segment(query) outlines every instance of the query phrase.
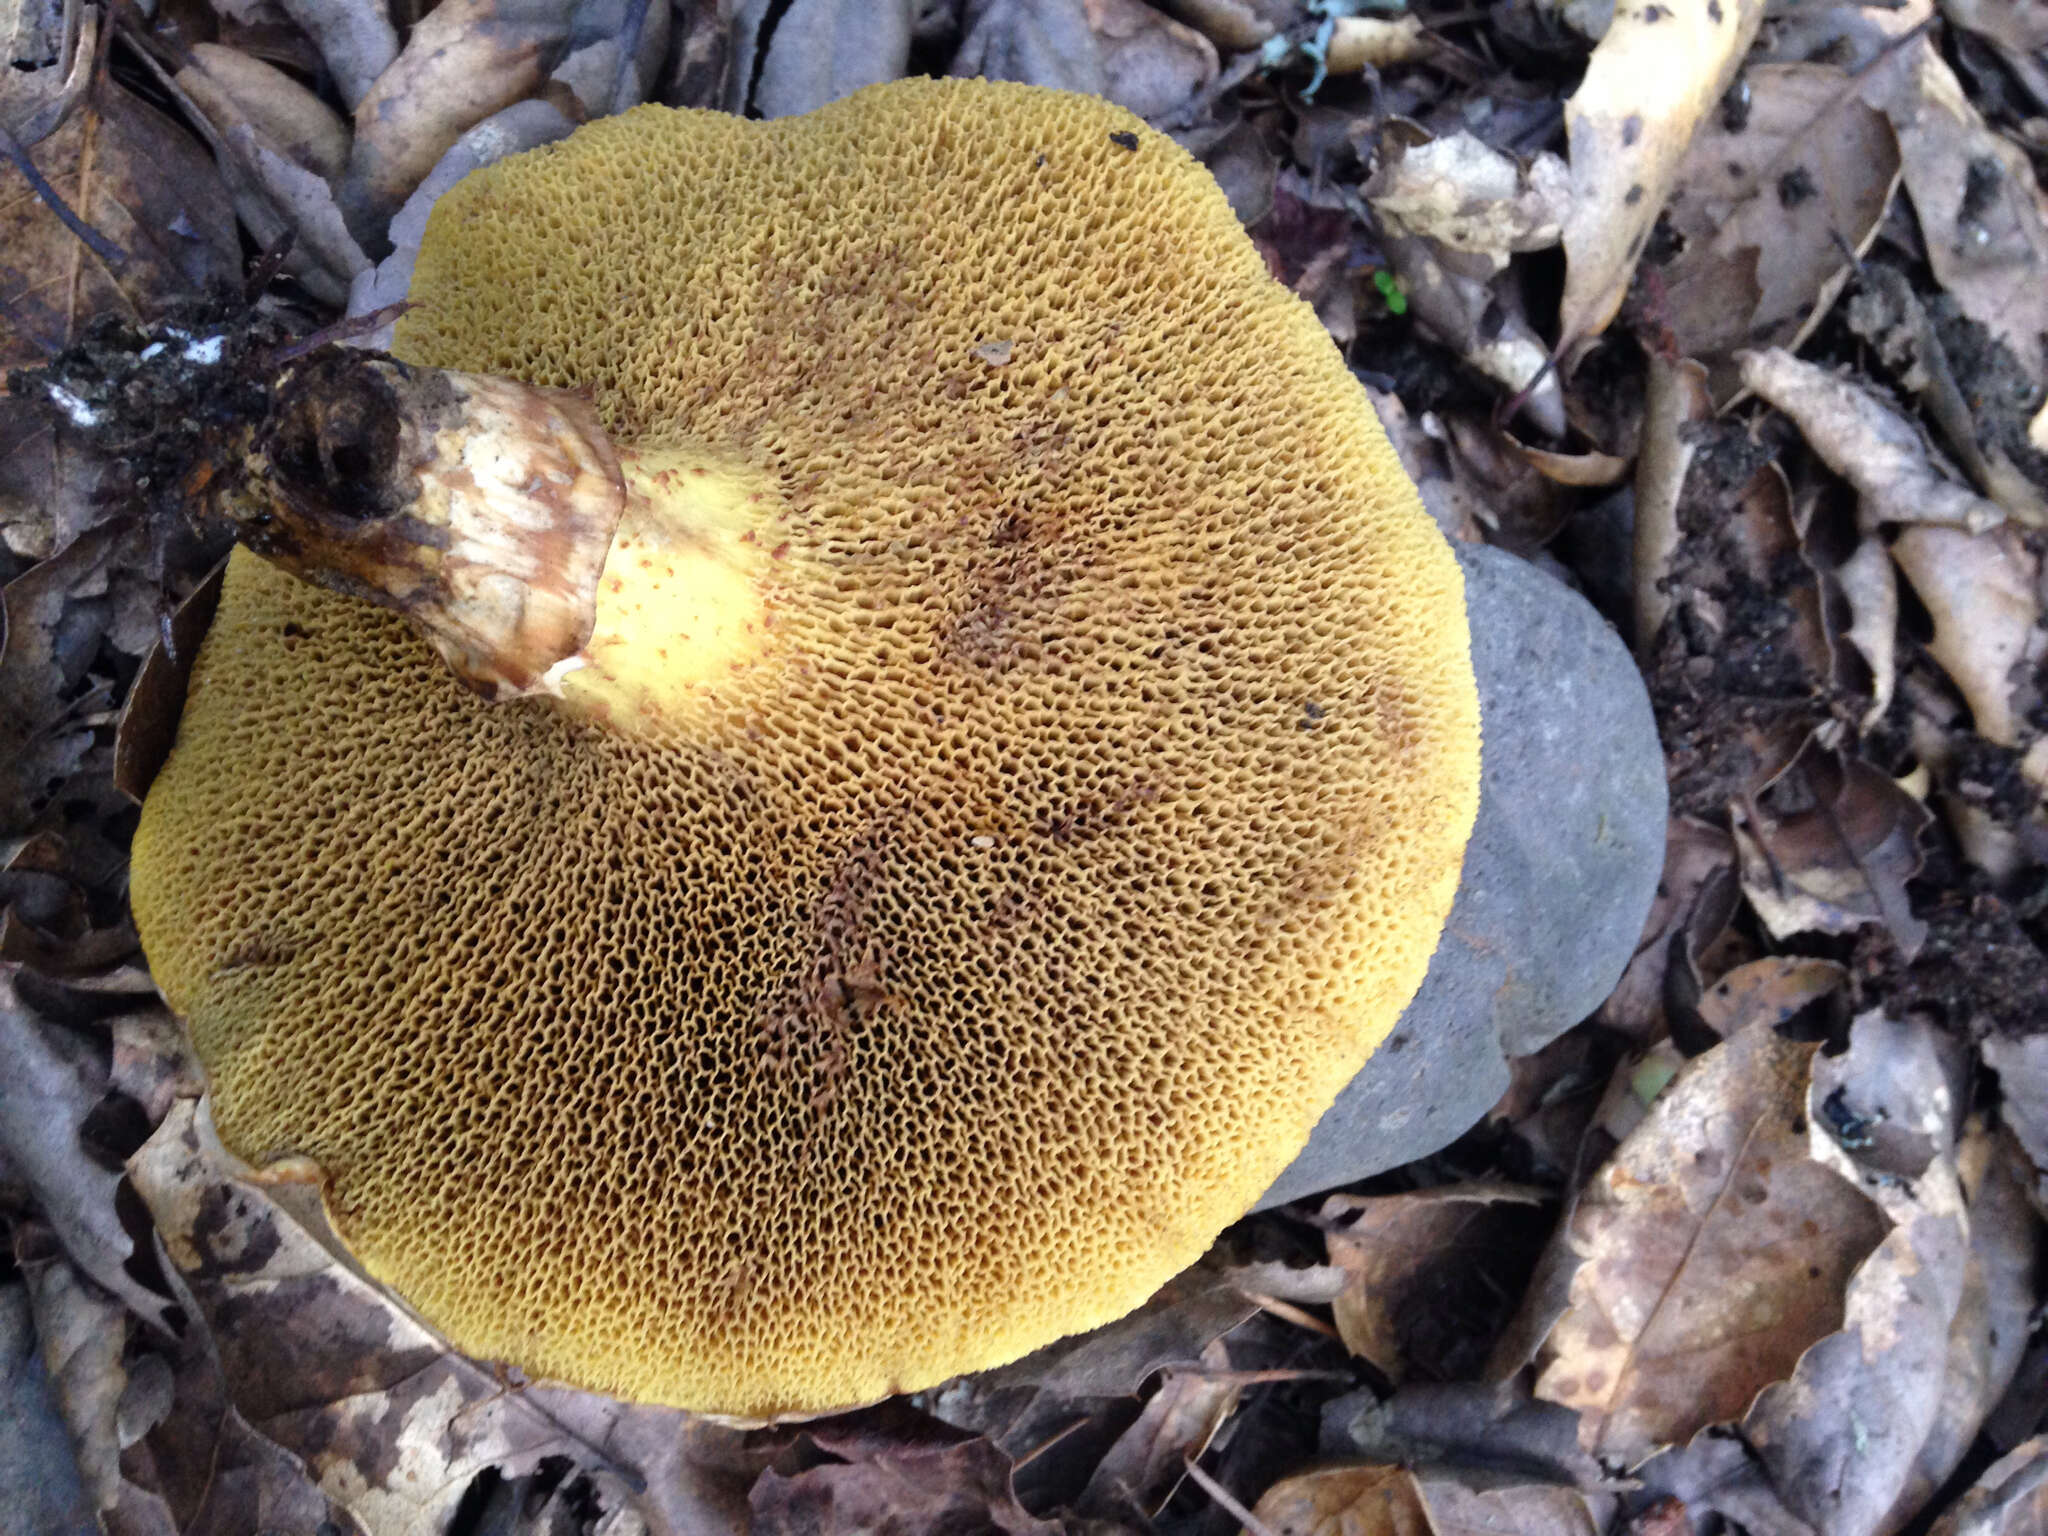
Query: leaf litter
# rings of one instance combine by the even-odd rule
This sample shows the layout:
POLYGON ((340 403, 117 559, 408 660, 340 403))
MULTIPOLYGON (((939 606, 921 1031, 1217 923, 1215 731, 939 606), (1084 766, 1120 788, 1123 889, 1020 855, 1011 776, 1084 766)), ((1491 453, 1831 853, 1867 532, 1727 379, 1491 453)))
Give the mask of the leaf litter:
POLYGON ((110 11, 72 0, 8 12, 6 262, 0 269, 0 365, 31 368, 106 322, 155 327, 205 313, 290 338, 401 296, 430 196, 464 170, 640 100, 767 113, 805 111, 860 77, 971 71, 1104 92, 1174 133, 1217 174, 1275 275, 1313 305, 1370 389, 1446 534, 1506 545, 1580 586, 1634 645, 1657 708, 1674 800, 1665 878, 1633 963, 1593 1019, 1515 1067, 1508 1096, 1454 1148, 1360 1188, 1253 1217, 1136 1315, 997 1371, 856 1414, 750 1431, 545 1388, 452 1354, 322 1242, 316 1185, 238 1171, 208 1145, 198 1069, 148 990, 124 907, 132 801, 169 736, 196 618, 168 620, 219 550, 164 534, 131 455, 92 435, 90 403, 0 398, 0 960, 8 986, 0 1093, 0 1335, 15 1369, 0 1470, 37 1469, 44 1526, 129 1532, 862 1530, 1747 1533, 2034 1531, 2048 1502, 2048 1349, 2032 1338, 2048 1174, 2048 748, 2042 530, 2048 519, 2047 67, 2038 5, 1518 4, 1486 9, 1287 0, 763 7, 335 0, 110 11))

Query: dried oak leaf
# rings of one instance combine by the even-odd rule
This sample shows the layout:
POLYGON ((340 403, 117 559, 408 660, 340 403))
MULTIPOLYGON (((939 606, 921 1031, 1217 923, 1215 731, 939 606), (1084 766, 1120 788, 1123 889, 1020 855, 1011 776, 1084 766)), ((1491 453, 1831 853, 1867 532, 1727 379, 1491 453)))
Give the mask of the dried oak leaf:
POLYGON ((1810 748, 1758 799, 1730 808, 1744 894, 1770 933, 1779 939, 1806 932, 1847 933, 1866 924, 1883 923, 1909 963, 1926 939, 1926 924, 1912 913, 1905 885, 1922 867, 1917 838, 1932 817, 1925 807, 1883 773, 1861 759, 1810 748))
POLYGON ((1829 960, 1798 956, 1771 956, 1739 966, 1722 976, 1702 994, 1697 1008, 1705 1023, 1724 1040, 1756 1024, 1774 1028, 1785 1023, 1814 1004, 1844 988, 1849 977, 1844 967, 1829 960))
POLYGON ((1622 0, 1566 110, 1572 199, 1561 233, 1568 266, 1559 321, 1567 346, 1603 332, 1621 305, 1653 224, 1669 195, 1697 127, 1726 91, 1764 16, 1762 0, 1710 0, 1705 4, 1667 4, 1660 0, 1622 0))
POLYGON ((1556 1240, 1583 1259, 1572 1281, 1569 1306, 1543 1346, 1536 1394, 1581 1410, 1580 1439, 1588 1452, 1634 1462, 1715 1422, 1738 1418, 1766 1386, 1787 1376, 1806 1348, 1840 1326, 1843 1285, 1884 1234, 1883 1216, 1853 1184, 1808 1156, 1806 1098, 1814 1047, 1785 1041, 1767 1027, 1744 1031, 1690 1063, 1587 1187, 1556 1240))
POLYGON ((1682 352, 1708 362, 1714 397, 1724 404, 1741 387, 1732 356, 1741 347, 1796 346, 1824 316, 1883 220, 1899 175, 1899 152, 1889 121, 1857 96, 1857 81, 1841 68, 1809 64, 1759 64, 1745 72, 1749 109, 1742 115, 1710 113, 1697 130, 1672 192, 1666 218, 1683 247, 1663 269, 1667 298, 1664 316, 1682 352))
POLYGON ((1333 1303, 1333 1319, 1346 1346, 1397 1385, 1407 1376, 1411 1360, 1409 1334, 1419 1309, 1430 1303, 1453 1305, 1447 1292, 1453 1279, 1501 1248, 1502 1228, 1499 1218, 1504 1208, 1540 1206, 1549 1198, 1543 1191, 1527 1186, 1476 1182, 1384 1196, 1331 1195, 1318 1212, 1331 1262, 1346 1271, 1347 1285, 1333 1303))
POLYGON ((1248 1383, 1232 1376, 1225 1340, 1215 1340, 1205 1350, 1202 1370, 1168 1370, 1132 1426, 1119 1436, 1097 1465, 1075 1506, 1079 1514, 1114 1520, 1135 1510, 1148 1521, 1155 1519, 1184 1479, 1186 1462, 1200 1458, 1236 1409, 1248 1383))
POLYGON ((84 1034, 40 1020, 21 997, 18 966, 0 963, 0 1126, 0 1153, 22 1180, 71 1261, 134 1312, 167 1336, 178 1328, 178 1311, 171 1298, 140 1278, 155 1268, 146 1248, 140 1251, 116 1210, 120 1172, 95 1159, 84 1133, 108 1094, 107 1060, 101 1048, 84 1034))

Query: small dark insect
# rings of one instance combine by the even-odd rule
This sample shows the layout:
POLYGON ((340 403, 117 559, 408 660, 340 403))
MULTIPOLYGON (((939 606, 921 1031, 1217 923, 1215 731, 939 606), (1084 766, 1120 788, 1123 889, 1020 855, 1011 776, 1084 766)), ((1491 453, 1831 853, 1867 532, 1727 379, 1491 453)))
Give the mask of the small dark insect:
POLYGON ((1134 132, 1126 131, 1120 131, 1109 134, 1111 142, 1129 151, 1135 151, 1139 146, 1138 136, 1134 132))
POLYGON ((1871 1146, 1878 1119, 1861 1113, 1848 1104, 1844 1090, 1838 1087, 1823 1102, 1820 1113, 1828 1131, 1844 1149, 1854 1151, 1871 1146))

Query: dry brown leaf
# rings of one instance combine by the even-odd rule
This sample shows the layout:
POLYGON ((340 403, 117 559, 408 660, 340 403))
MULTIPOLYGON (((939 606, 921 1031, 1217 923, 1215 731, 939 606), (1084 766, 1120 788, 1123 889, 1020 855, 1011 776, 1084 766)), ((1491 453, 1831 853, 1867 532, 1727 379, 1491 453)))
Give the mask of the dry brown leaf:
POLYGON ((86 1497, 104 1529, 122 1536, 178 1536, 178 1524, 160 1495, 131 1481, 123 1467, 123 1452, 156 1430, 174 1410, 175 1376, 165 1357, 147 1349, 130 1350, 131 1319, 119 1303, 82 1278, 65 1262, 31 1263, 25 1267, 44 1367, 71 1439, 86 1497))
POLYGON ((1536 1206, 1548 1199, 1543 1191, 1524 1186, 1476 1182, 1395 1195, 1369 1197, 1338 1195, 1327 1197, 1318 1214, 1332 1263, 1347 1272, 1346 1289, 1333 1302, 1333 1318, 1346 1347, 1375 1366, 1396 1386, 1407 1376, 1410 1358, 1404 1327, 1417 1305, 1442 1296, 1450 1273, 1471 1266, 1499 1244, 1499 1224, 1491 1219, 1500 1205, 1536 1206))
POLYGON ((1809 748, 1760 800, 1730 807, 1744 893, 1768 931, 1779 939, 1806 932, 1845 933, 1867 924, 1883 923, 1903 956, 1910 961, 1926 938, 1926 925, 1913 915, 1905 886, 1921 867, 1918 836, 1932 818, 1921 803, 1864 760, 1809 748))
POLYGON ((2048 1146, 2048 1032, 2022 1036, 1990 1035, 1979 1046, 1985 1065, 1998 1075, 2001 1121, 2017 1140, 2035 1170, 2033 1189, 2037 1205, 2048 1214, 2048 1146))
POLYGON ((1168 1370, 1136 1421, 1115 1442, 1096 1467, 1075 1507, 1080 1513, 1112 1520, 1136 1510, 1147 1520, 1155 1518, 1185 1477, 1185 1463, 1200 1457, 1235 1410, 1246 1385, 1229 1377, 1230 1360, 1223 1340, 1218 1339, 1205 1349, 1203 1371, 1168 1370))
POLYGON ((1432 41, 1421 19, 1416 16, 1380 17, 1340 15, 1335 18, 1325 56, 1325 66, 1331 75, 1355 74, 1366 68, 1385 69, 1429 55, 1432 41))
POLYGON ((1721 934, 1738 909, 1740 898, 1734 842, 1726 831, 1690 817, 1673 817, 1667 827, 1665 865, 1637 951, 1617 986, 1596 1017, 1602 1025, 1620 1032, 1641 1047, 1666 1035, 1667 973, 1674 964, 1692 965, 1721 934))
POLYGON ((1567 350, 1604 330, 1619 308, 1653 225, 1664 206, 1699 122, 1721 98, 1754 38, 1763 14, 1762 0, 1709 0, 1704 4, 1665 4, 1658 0, 1622 0, 1566 110, 1571 178, 1571 204, 1562 233, 1568 266, 1559 319, 1567 350))
POLYGON ((1289 1477, 1270 1487, 1252 1510, 1256 1518, 1274 1536, 1436 1536, 1412 1473, 1395 1466, 1332 1467, 1289 1477))
POLYGON ((341 198, 350 228, 360 242, 381 238, 385 224, 449 147, 470 127, 535 91, 560 60, 568 40, 574 0, 442 0, 416 25, 397 59, 381 73, 355 108, 355 134, 341 198))
POLYGON ((1909 421, 1858 384, 1800 360, 1779 349, 1741 354, 1739 360, 1742 383, 1792 418, 1820 457, 1855 488, 1861 500, 1860 516, 1866 531, 1882 524, 1942 524, 1980 534, 2005 520, 1998 505, 1936 472, 1921 436, 1909 421))
POLYGON ((251 1427, 303 1459, 323 1491, 355 1513, 376 1536, 426 1536, 443 1528, 473 1477, 489 1467, 511 1477, 549 1456, 566 1456, 583 1469, 609 1507, 631 1507, 654 1533, 730 1528, 746 1482, 732 1483, 726 1464, 739 1461, 740 1434, 672 1410, 633 1408, 565 1389, 522 1387, 453 1352, 330 1250, 315 1210, 317 1187, 281 1174, 248 1177, 220 1147, 202 1105, 181 1099, 128 1167, 201 1316, 215 1329, 226 1394, 251 1427), (667 1458, 666 1469, 633 1467, 646 1452, 667 1458))
POLYGON ((399 54, 398 37, 380 0, 280 0, 281 8, 310 36, 334 81, 345 106, 353 110, 399 54))
POLYGON ((1632 466, 1632 459, 1595 450, 1578 453, 1554 452, 1518 442, 1517 446, 1532 466, 1547 478, 1559 484, 1587 488, 1601 488, 1620 484, 1632 466))
POLYGON ((1963 693, 1979 735, 2000 746, 2019 747, 2032 734, 2025 724, 2029 707, 2040 699, 2039 669, 2048 651, 2048 634, 2042 630, 2037 561, 2017 529, 2000 528, 1974 536, 1960 529, 1928 526, 1905 529, 1891 547, 1891 554, 1933 620, 1935 633, 1926 650, 1963 693))
POLYGON ((1808 1349, 1789 1378, 1762 1393, 1741 1424, 1787 1506, 1824 1536, 1866 1536, 1877 1529, 1906 1486, 1942 1409, 1951 1333, 1963 1295, 1970 1246, 1961 1190, 1950 1152, 1957 1104, 1946 1047, 1926 1023, 1900 1025, 1873 1011, 1855 1021, 1849 1053, 1816 1061, 1811 1102, 1813 1157, 1855 1183, 1888 1216, 1891 1228, 1853 1276, 1842 1303, 1842 1329, 1808 1349))
POLYGON ((1710 113, 1698 128, 1673 190, 1666 218, 1685 244, 1663 271, 1667 295, 1666 320, 1682 353, 1708 361, 1715 398, 1724 403, 1740 388, 1732 354, 1740 348, 1766 346, 1794 349, 1823 317, 1853 270, 1850 254, 1863 255, 1882 222, 1900 173, 1897 142, 1887 118, 1858 98, 1856 81, 1843 69, 1809 64, 1758 64, 1745 73, 1749 109, 1741 115, 1710 113), (1752 295, 1746 303, 1727 302, 1736 291, 1752 295))
POLYGON ((1880 536, 1864 534, 1849 557, 1830 573, 1850 607, 1851 623, 1841 634, 1865 660, 1872 674, 1872 702, 1858 724, 1866 733, 1885 717, 1896 687, 1896 640, 1899 608, 1896 575, 1890 552, 1880 536))
POLYGON ((105 1062, 92 1044, 75 1032, 38 1020, 19 994, 17 966, 0 964, 0 1133, 0 1151, 24 1182, 71 1261, 140 1317, 168 1335, 175 1309, 170 1298, 136 1278, 154 1268, 148 1252, 139 1253, 117 1214, 116 1191, 121 1175, 94 1160, 80 1138, 83 1129, 108 1088, 105 1062))
POLYGON ((1374 211, 1407 233, 1428 237, 1448 248, 1489 257, 1497 267, 1506 265, 1510 253, 1543 249, 1558 243, 1569 196, 1569 173, 1559 158, 1545 152, 1525 166, 1466 131, 1437 138, 1409 120, 1396 119, 1383 130, 1380 157, 1372 175, 1361 190, 1374 211))
POLYGON ((191 46, 191 62, 177 72, 176 80, 206 114, 217 130, 224 134, 237 122, 245 122, 295 163, 331 181, 337 179, 346 167, 350 144, 349 126, 311 91, 277 68, 231 47, 202 42, 191 46))
POLYGON ((1157 117, 1182 106, 1216 79, 1220 68, 1215 46, 1200 33, 1157 12, 1140 0, 1083 0, 1088 23, 1097 40, 1104 74, 1104 96, 1142 117, 1157 117))
POLYGON ((1673 604, 1667 586, 1682 538, 1677 510, 1697 444, 1697 436, 1688 429, 1713 414, 1705 369, 1692 359, 1670 359, 1654 354, 1649 357, 1646 401, 1635 487, 1636 514, 1631 569, 1637 655, 1649 656, 1673 604))
POLYGON ((838 1421, 826 1421, 797 1433, 790 1446, 759 1478, 750 1494, 750 1536, 918 1536, 937 1531, 1003 1532, 1007 1536, 1060 1536, 1061 1526, 1031 1516, 1018 1502, 1011 1485, 1011 1460, 986 1439, 965 1436, 943 1424, 894 1405, 838 1421))
POLYGON ((1848 977, 1844 967, 1832 961, 1798 956, 1772 956, 1737 967, 1715 982, 1700 998, 1699 1011, 1706 1023, 1725 1039, 1753 1025, 1776 1027, 1846 985, 1848 977))
POLYGON ((2033 1271, 2040 1225, 2029 1204, 2017 1145, 1975 1120, 1956 1149, 1956 1162, 1968 1206, 1969 1255, 1959 1307, 1949 1332, 1948 1362, 1935 1419, 1885 1525, 1900 1530, 1929 1503, 1950 1477, 2013 1379, 2024 1351, 2036 1302, 2033 1271))
MULTIPOLYGON (((1934 277, 1965 315, 1990 329, 2038 387, 2048 374, 2042 339, 2048 326, 2048 206, 2025 152, 1985 122, 1930 37, 1915 37, 1863 77, 1863 98, 1889 116, 1898 135, 1905 186, 1913 203, 1934 277)), ((1903 31, 1913 23, 1910 14, 1873 12, 1882 25, 1903 31)))
POLYGON ((1612 1498, 1516 1478, 1503 1486, 1492 1479, 1476 1480, 1448 1470, 1358 1466, 1334 1467, 1290 1477, 1268 1489, 1252 1513, 1275 1536, 1444 1536, 1457 1532, 1487 1532, 1502 1536, 1599 1536, 1613 1516, 1612 1498))
POLYGON ((1580 1441, 1590 1452, 1631 1462, 1745 1411, 1761 1389, 1789 1374, 1805 1349, 1840 1326, 1844 1282, 1884 1234, 1883 1217, 1851 1182, 1807 1156, 1806 1096, 1814 1047, 1787 1042, 1767 1028, 1751 1028, 1691 1062, 1590 1184, 1556 1240, 1584 1258, 1570 1288, 1571 1305, 1544 1345, 1536 1394, 1582 1411, 1580 1441))
POLYGON ((2038 1436, 2019 1445, 1988 1467, 1973 1485, 1932 1527, 1929 1536, 2039 1536, 2048 1529, 2048 1436, 2038 1436))

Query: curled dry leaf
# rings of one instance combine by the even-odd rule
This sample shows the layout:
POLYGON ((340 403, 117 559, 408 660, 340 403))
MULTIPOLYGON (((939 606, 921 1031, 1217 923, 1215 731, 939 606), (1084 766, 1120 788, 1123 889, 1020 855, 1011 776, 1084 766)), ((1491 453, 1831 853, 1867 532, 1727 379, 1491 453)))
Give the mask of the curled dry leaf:
POLYGON ((2038 561, 2016 529, 2001 528, 1975 536, 1961 529, 1929 526, 1905 529, 1891 547, 1892 556, 1935 623, 1927 651, 1965 696, 1978 734, 1999 746, 2019 747, 2030 733, 2025 723, 2029 709, 2040 697, 2039 669, 2048 653, 2048 633, 2042 629, 2038 561))
POLYGON ((374 83, 399 55, 398 37, 384 6, 377 0, 279 0, 284 11, 308 34, 321 54, 345 105, 353 110, 368 93, 374 83))
POLYGON ((1107 98, 1142 117, 1156 118, 1183 106, 1217 79, 1220 67, 1215 46, 1200 33, 1156 11, 1139 0, 1083 0, 1088 22, 1099 43, 1107 98))
POLYGON ((1745 72, 1749 106, 1743 115, 1712 113, 1700 124, 1673 189, 1666 218, 1683 247, 1663 269, 1667 300, 1662 316, 1682 353, 1708 361, 1715 399, 1725 403, 1740 387, 1732 354, 1744 347, 1773 346, 1795 349, 1827 311, 1880 226, 1899 177, 1899 149, 1888 119, 1857 96, 1857 81, 1840 68, 1807 64, 1759 64, 1745 72))
POLYGON ((1863 387, 1777 349, 1744 353, 1738 358, 1742 383, 1792 418, 1820 457, 1855 488, 1861 500, 1861 517, 1866 530, 1881 524, 1942 524, 1980 533, 2005 520, 1998 505, 1936 472, 1923 439, 1910 422, 1863 387))
POLYGON ((69 1264, 56 1261, 29 1264, 24 1270, 44 1366, 74 1452, 86 1500, 104 1529, 126 1536, 173 1536, 179 1526, 159 1493, 134 1482, 123 1468, 123 1454, 163 1424, 174 1407, 174 1376, 164 1357, 149 1350, 130 1350, 131 1319, 120 1303, 83 1279, 69 1264))
POLYGON ((1081 1514, 1112 1520, 1136 1511, 1147 1520, 1155 1519, 1184 1479, 1186 1463, 1202 1456, 1235 1410, 1245 1390, 1245 1383, 1230 1376, 1230 1358, 1221 1338, 1204 1349, 1204 1370, 1168 1370, 1139 1416, 1099 1461, 1075 1507, 1081 1514))
MULTIPOLYGON (((2048 267, 2048 205, 2024 150, 1986 124, 1930 36, 1913 37, 1863 77, 1863 98, 1890 117, 1898 136, 1906 190, 1913 203, 1934 277, 1965 315, 1991 330, 2037 387, 2048 375, 2041 337, 2048 332, 2048 285, 2040 277, 2048 267)), ((1909 14, 1873 12, 1883 26, 1904 30, 1912 24, 1909 14)))
POLYGON ((339 177, 347 164, 350 142, 349 126, 311 91, 279 69, 233 48, 203 42, 192 45, 189 61, 174 78, 224 135, 236 122, 244 122, 296 164, 331 181, 339 177))
POLYGON ((443 0, 414 27, 402 53, 376 80, 355 108, 355 135, 340 200, 352 232, 365 244, 380 243, 385 224, 463 131, 535 91, 559 61, 568 40, 574 0, 443 0))
POLYGON ((963 13, 964 34, 949 71, 956 76, 977 76, 1101 94, 1107 89, 1101 53, 1082 0, 967 0, 963 13))
POLYGON ((1705 369, 1694 360, 1669 358, 1653 353, 1648 360, 1647 394, 1635 486, 1636 510, 1631 567, 1637 653, 1648 656, 1671 609, 1672 599, 1667 586, 1682 538, 1677 511, 1698 441, 1688 428, 1713 414, 1705 369))
POLYGON ((1800 956, 1772 956, 1739 966, 1720 978, 1702 994, 1697 1008, 1704 1022, 1725 1040, 1752 1026, 1776 1028, 1845 986, 1848 978, 1844 967, 1832 961, 1800 956))
POLYGON ((1536 1188, 1476 1181, 1397 1195, 1370 1197, 1335 1195, 1325 1200, 1319 1213, 1331 1262, 1346 1271, 1347 1285, 1333 1303, 1333 1318, 1345 1345, 1397 1385, 1408 1375, 1417 1313, 1432 1303, 1448 1308, 1446 1293, 1452 1281, 1503 1248, 1500 1206, 1538 1207, 1549 1197, 1536 1188))
POLYGON ((1525 166, 1466 131, 1435 138, 1409 120, 1396 119, 1384 131, 1379 163, 1361 191, 1375 212, 1407 232, 1428 237, 1451 249, 1489 256, 1497 267, 1505 265, 1511 253, 1544 249, 1558 242, 1569 197, 1569 174, 1559 157, 1545 152, 1525 166))
POLYGON ((1805 1349, 1840 1326, 1844 1283, 1884 1234, 1883 1216, 1853 1184, 1808 1156, 1806 1099, 1814 1047, 1790 1042, 1761 1027, 1744 1031, 1690 1063, 1587 1187, 1556 1240, 1583 1258, 1570 1287, 1570 1305, 1544 1344, 1536 1393, 1581 1411, 1580 1442, 1592 1453, 1634 1462, 1715 1422, 1739 1417, 1763 1388, 1789 1374, 1805 1349))
POLYGON ((1665 864, 1638 948, 1616 988, 1595 1016, 1601 1024, 1625 1035, 1637 1045, 1648 1045, 1668 1033, 1665 1000, 1669 990, 1668 972, 1675 964, 1696 970, 1698 958, 1725 931, 1740 901, 1734 841, 1725 830, 1691 817, 1673 817, 1667 828, 1665 864))
POLYGON ((2048 1436, 2038 1436, 2019 1445, 1988 1467, 1973 1485, 1931 1528, 1930 1536, 2034 1536, 2048 1525, 2048 1436))
POLYGON ((1499 280, 1492 257, 1453 250, 1423 236, 1399 233, 1390 225, 1382 234, 1382 251, 1408 297, 1411 312, 1422 327, 1481 373, 1516 392, 1527 391, 1520 409, 1541 433, 1560 437, 1566 428, 1562 389, 1554 369, 1548 369, 1549 350, 1523 314, 1513 285, 1499 280))
POLYGON ((37 1332, 25 1287, 18 1281, 0 1282, 0 1382, 7 1411, 0 1415, 0 1490, 6 1491, 9 1526, 35 1535, 66 1536, 96 1529, 95 1513, 81 1482, 54 1390, 39 1355, 37 1332))
POLYGON ((1926 925, 1913 915, 1905 886, 1922 866, 1917 837, 1932 818, 1924 806, 1865 760, 1808 749, 1761 799, 1731 809, 1744 894, 1770 934, 1780 939, 1804 932, 1847 933, 1867 924, 1882 923, 1909 962, 1925 939, 1926 925))
POLYGON ((1673 186, 1697 126, 1726 90, 1762 22, 1763 0, 1709 0, 1704 4, 1667 5, 1656 0, 1621 0, 1566 111, 1571 177, 1571 202, 1562 233, 1568 266, 1559 322, 1568 347, 1603 331, 1619 308, 1651 229, 1673 186))
POLYGON ((1851 622, 1841 635, 1864 658, 1872 676, 1872 702, 1860 721, 1860 728, 1867 733, 1888 711, 1896 686, 1896 643, 1899 608, 1896 575, 1891 555, 1881 536, 1864 534, 1848 558, 1830 573, 1849 605, 1851 622))
POLYGON ((2039 1223, 2029 1204, 2016 1144, 1974 1120, 1954 1155, 1968 1207, 1969 1253, 1959 1305, 1949 1331, 1948 1361, 1935 1417, 1885 1525, 1899 1530, 1927 1506, 1952 1474, 2014 1378, 2025 1348, 2036 1301, 2034 1272, 2039 1223))
POLYGON ((2001 1120, 2017 1140, 2036 1172, 2033 1187, 2037 1204, 2048 1213, 2048 1033, 2017 1036, 1990 1035, 1979 1046, 1985 1065, 1998 1075, 2001 1120))
POLYGON ((1336 15, 1324 53, 1325 67, 1331 75, 1356 74, 1366 68, 1385 69, 1427 56, 1433 44, 1421 18, 1411 14, 1392 17, 1336 15))
POLYGON ((326 1494, 355 1513, 378 1536, 441 1531, 473 1477, 489 1467, 514 1477, 549 1456, 567 1456, 590 1476, 606 1505, 632 1507, 655 1532, 730 1528, 736 1492, 718 1474, 718 1463, 740 1434, 670 1410, 630 1409, 574 1391, 520 1387, 453 1352, 344 1261, 319 1216, 312 1172, 287 1164, 259 1178, 242 1171, 220 1147, 202 1103, 181 1099, 129 1164, 129 1175, 202 1317, 215 1331, 226 1394, 252 1427, 303 1459, 326 1494), (658 1452, 673 1462, 660 1477, 633 1466, 635 1448, 658 1452))
POLYGON ((1956 1107, 1942 1045, 1926 1024, 1898 1025, 1873 1012, 1856 1020, 1849 1053, 1817 1064, 1810 1104, 1812 1157, 1854 1184, 1885 1213, 1891 1228, 1856 1272, 1842 1301, 1842 1328, 1807 1351, 1787 1380, 1767 1388, 1743 1420, 1742 1431, 1769 1471, 1781 1500, 1823 1536, 1861 1536, 1877 1530, 1912 1476, 1916 1458, 1936 1425, 1950 1358, 1950 1333, 1962 1299, 1969 1252, 1966 1218, 1949 1139, 1956 1107))

